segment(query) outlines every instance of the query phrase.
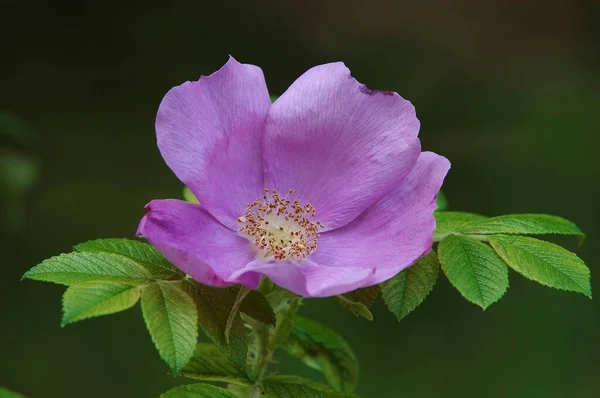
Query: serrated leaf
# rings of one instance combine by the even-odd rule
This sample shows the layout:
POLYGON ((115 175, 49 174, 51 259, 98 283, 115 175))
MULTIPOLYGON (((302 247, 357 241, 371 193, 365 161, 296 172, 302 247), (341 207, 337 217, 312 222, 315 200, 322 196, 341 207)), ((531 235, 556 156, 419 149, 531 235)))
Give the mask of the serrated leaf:
POLYGON ((121 255, 106 253, 74 252, 67 254, 63 254, 48 259, 26 272, 22 278, 27 279, 50 282, 67 285, 96 281, 123 283, 134 285, 146 283, 154 279, 149 271, 138 263, 121 255))
POLYGON ((534 235, 553 234, 576 235, 582 239, 586 236, 575 224, 561 217, 544 214, 514 214, 489 218, 485 220, 463 226, 459 230, 460 233, 469 234, 480 234, 487 235, 491 234, 524 235, 534 235))
POLYGON ((184 200, 192 203, 199 203, 199 201, 192 191, 186 186, 184 186, 182 193, 182 198, 183 196, 184 200))
POLYGON ((373 316, 370 310, 362 303, 353 301, 347 298, 343 295, 335 296, 336 301, 345 309, 353 314, 357 317, 361 316, 362 317, 370 321, 373 321, 373 316))
MULTIPOLYGON (((433 212, 436 220, 436 226, 435 235, 439 237, 445 235, 456 232, 462 227, 487 219, 487 217, 482 215, 472 213, 452 211, 444 211, 440 212, 433 212)), ((441 240, 439 239, 434 239, 435 240, 441 240)))
POLYGON ((102 252, 122 255, 141 264, 145 268, 156 278, 166 280, 183 278, 185 274, 172 265, 161 253, 150 244, 130 239, 111 238, 109 239, 98 239, 85 242, 74 247, 75 250, 81 252, 102 252))
POLYGON ((401 272, 389 280, 381 284, 382 297, 388 308, 396 317, 399 321, 411 312, 422 303, 432 290, 438 278, 440 266, 436 253, 432 250, 428 255, 418 260, 415 264, 401 272))
POLYGON ((336 298, 342 307, 351 312, 356 316, 362 316, 369 320, 373 320, 373 316, 369 310, 376 300, 380 292, 380 288, 378 284, 373 286, 359 289, 336 297, 336 298))
POLYGON ((161 357, 171 368, 175 373, 184 367, 193 354, 197 343, 198 335, 198 329, 197 325, 198 313, 193 299, 177 284, 159 281, 144 287, 142 291, 142 308, 143 316, 152 339, 161 357))
POLYGON ((591 298, 590 271, 583 261, 573 253, 555 244, 548 242, 528 237, 501 235, 488 237, 489 242, 503 260, 513 269, 527 278, 547 286, 559 289, 581 293, 591 298))
POLYGON ((449 280, 460 293, 468 300, 485 309, 493 303, 499 300, 508 288, 508 269, 502 260, 491 247, 480 241, 466 236, 450 235, 441 241, 438 247, 438 257, 444 272, 449 280))
POLYGON ((323 373, 329 384, 337 391, 352 392, 358 380, 359 368, 355 355, 346 341, 336 333, 321 324, 307 318, 296 316, 289 338, 282 346, 285 351, 303 361, 306 365, 323 373))
POLYGON ((186 365, 180 372, 180 375, 194 379, 230 383, 242 385, 250 385, 251 383, 244 373, 234 364, 214 345, 200 342, 197 346, 193 356, 186 365))
POLYGON ((448 207, 448 202, 446 197, 442 191, 439 191, 436 200, 437 207, 436 211, 443 211, 447 209, 448 207))
POLYGON ((358 397, 354 394, 333 391, 327 386, 302 377, 282 375, 276 375, 268 378, 263 384, 261 395, 270 398, 296 398, 300 397, 305 398, 349 398, 358 397))
POLYGON ((232 392, 226 390, 222 388, 207 384, 192 384, 182 385, 174 388, 165 393, 161 394, 160 398, 238 398, 238 396, 232 392))
POLYGON ((124 284, 100 284, 96 282, 88 282, 86 283, 70 286, 63 295, 63 311, 62 326, 88 318, 111 314, 129 309, 136 304, 140 296, 140 287, 124 284))
POLYGON ((226 341, 225 336, 225 331, 229 314, 237 295, 236 291, 231 289, 214 288, 191 281, 186 281, 183 286, 193 299, 196 304, 198 311, 198 324, 206 334, 229 359, 242 370, 245 366, 247 351, 247 331, 239 315, 234 317, 229 334, 229 345, 226 341))

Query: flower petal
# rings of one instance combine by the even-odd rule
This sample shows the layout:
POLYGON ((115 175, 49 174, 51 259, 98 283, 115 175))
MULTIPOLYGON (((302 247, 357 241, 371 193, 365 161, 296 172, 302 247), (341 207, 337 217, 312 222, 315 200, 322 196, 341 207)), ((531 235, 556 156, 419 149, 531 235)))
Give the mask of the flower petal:
POLYGON ((202 76, 198 82, 187 82, 170 90, 161 102, 156 119, 156 129, 159 149, 166 162, 180 180, 191 189, 205 209, 226 226, 236 229, 235 219, 241 215, 247 204, 262 195, 263 181, 260 151, 265 120, 271 103, 262 70, 256 66, 238 63, 232 56, 220 70, 207 77, 202 76))
MULTIPOLYGON (((148 212, 141 221, 137 232, 137 236, 143 236, 169 260, 176 266, 197 281, 207 285, 221 287, 231 285, 225 281, 231 273, 253 261, 256 255, 249 242, 221 224, 199 205, 179 200, 169 199, 167 200, 154 200, 146 206, 148 212)), ((252 274, 247 277, 237 282, 254 289, 260 280, 252 274)))
POLYGON ((436 201, 437 194, 450 167, 449 160, 431 152, 423 152, 411 172, 397 188, 368 209, 350 224, 340 229, 322 234, 319 239, 317 249, 310 258, 317 263, 339 268, 352 267, 372 269, 376 270, 369 284, 375 284, 386 280, 413 264, 418 259, 430 251, 435 227, 433 212, 437 206, 436 201))
POLYGON ((419 156, 420 144, 417 137, 420 124, 411 103, 401 98, 397 93, 373 91, 355 80, 342 62, 314 67, 305 73, 273 104, 269 113, 263 147, 263 156, 265 187, 284 192, 294 188, 298 199, 303 203, 309 202, 316 208, 317 217, 325 226, 326 231, 346 225, 372 204, 389 192, 407 175, 419 156))
POLYGON ((304 297, 326 297, 341 294, 361 288, 372 279, 374 270, 354 267, 339 268, 319 265, 309 260, 303 260, 299 262, 267 262, 256 260, 245 267, 233 273, 227 281, 235 283, 240 283, 239 281, 254 275, 254 277, 265 275, 278 285, 304 297))

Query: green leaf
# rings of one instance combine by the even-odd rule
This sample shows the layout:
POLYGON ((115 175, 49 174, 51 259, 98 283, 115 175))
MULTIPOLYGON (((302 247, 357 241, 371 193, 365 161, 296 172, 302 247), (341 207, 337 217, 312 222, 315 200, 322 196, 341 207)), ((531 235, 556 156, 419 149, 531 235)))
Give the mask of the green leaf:
POLYGON ((69 287, 64 294, 63 299, 63 311, 62 326, 88 318, 111 314, 129 309, 136 304, 140 296, 140 287, 124 284, 102 284, 95 282, 89 282, 81 284, 75 285, 69 287))
POLYGON ((301 304, 302 298, 285 289, 275 286, 273 290, 265 297, 272 307, 276 317, 276 327, 275 332, 272 338, 271 349, 274 349, 288 339, 293 325, 293 320, 301 304))
POLYGON ((226 343, 229 344, 229 334, 233 325, 233 323, 238 316, 239 318, 239 309, 242 303, 251 290, 244 286, 240 286, 237 296, 231 309, 230 310, 229 316, 226 323, 225 332, 224 330, 226 343))
POLYGON ((189 378, 217 382, 223 382, 244 385, 250 385, 250 381, 242 371, 234 364, 215 346, 211 344, 199 343, 197 346, 193 356, 181 371, 181 375, 189 378))
POLYGON ((380 292, 380 288, 378 284, 373 286, 359 289, 336 297, 338 301, 343 307, 357 316, 362 316, 369 320, 373 320, 373 316, 369 310, 376 300, 380 292))
POLYGON ((94 281, 98 282, 102 281, 106 282, 125 283, 132 285, 147 283, 154 279, 149 271, 137 262, 120 255, 109 253, 74 252, 50 258, 26 272, 22 278, 33 280, 51 282, 68 285, 94 281))
POLYGON ((355 302, 361 303, 368 308, 372 307, 380 293, 380 289, 379 285, 375 285, 369 287, 357 289, 348 293, 343 294, 343 296, 355 302))
POLYGON ((276 95, 271 95, 270 98, 271 98, 271 102, 273 103, 280 97, 276 95))
POLYGON ((81 252, 102 252, 122 255, 137 262, 151 272, 152 276, 158 279, 179 279, 184 278, 185 274, 172 265, 161 253, 148 243, 127 239, 112 238, 110 239, 98 239, 85 242, 74 247, 75 250, 81 252))
POLYGON ((399 321, 420 305, 432 290, 438 278, 440 266, 436 253, 432 250, 428 255, 420 259, 415 264, 401 272, 389 280, 381 284, 382 294, 383 299, 391 313, 394 314, 399 321))
POLYGON ((165 393, 161 394, 160 398, 238 398, 238 396, 232 392, 226 390, 222 388, 207 384, 202 384, 192 384, 182 385, 174 388, 165 393))
POLYGON ((466 236, 450 235, 441 241, 438 247, 438 256, 443 270, 450 281, 465 298, 485 309, 493 303, 499 300, 508 288, 508 269, 492 248, 480 241, 466 236))
POLYGON ((361 303, 353 301, 347 298, 343 295, 339 295, 335 297, 335 298, 342 307, 356 316, 356 317, 361 316, 370 321, 374 320, 371 312, 368 307, 361 303))
POLYGON ((295 376, 277 375, 269 377, 263 384, 262 393, 266 398, 296 398, 300 397, 305 398, 347 398, 358 397, 354 394, 337 392, 330 389, 329 387, 311 380, 295 376))
POLYGON ((184 186, 182 193, 182 195, 184 199, 185 200, 192 203, 199 203, 199 201, 197 198, 187 186, 184 186))
POLYGON ((234 304, 237 295, 237 291, 233 289, 214 288, 191 281, 185 281, 183 286, 193 299, 196 304, 198 311, 198 324, 206 334, 229 359, 242 370, 245 366, 247 351, 247 331, 239 315, 234 317, 229 334, 229 344, 225 338, 225 331, 230 311, 234 304))
POLYGON ((447 209, 448 207, 448 202, 446 197, 442 191, 439 191, 436 200, 437 207, 436 211, 443 211, 447 209))
POLYGON ((582 239, 586 236, 575 224, 561 217, 543 214, 514 214, 489 218, 485 220, 462 226, 459 230, 460 233, 469 234, 481 234, 488 235, 492 234, 527 235, 560 234, 571 235, 576 235, 582 239))
MULTIPOLYGON (((487 219, 487 217, 471 213, 450 211, 445 211, 441 212, 435 212, 434 214, 436 221, 436 225, 435 236, 443 236, 458 231, 461 227, 487 219)), ((442 238, 434 238, 434 240, 438 241, 442 238)))
POLYGON ((302 317, 296 316, 289 338, 282 346, 287 352, 303 361, 306 365, 323 373, 327 380, 336 391, 350 392, 354 390, 358 379, 359 369, 356 358, 348 343, 336 333, 315 321, 302 317))
POLYGON ((22 395, 12 391, 0 386, 0 398, 24 398, 26 397, 22 395))
POLYGON ((162 359, 176 372, 183 368, 193 354, 197 343, 198 335, 197 319, 198 315, 194 300, 176 284, 159 281, 144 287, 142 291, 142 312, 150 335, 162 359))
POLYGON ((547 286, 559 289, 581 293, 591 298, 592 294, 590 283, 590 271, 583 261, 573 253, 555 244, 528 237, 501 235, 488 237, 489 242, 503 260, 513 269, 527 278, 547 286))
MULTIPOLYGON (((257 291, 251 290, 241 304, 240 311, 253 318, 267 325, 275 326, 276 322, 276 318, 273 310, 264 296, 257 291)), ((236 289, 240 286, 230 287, 229 289, 236 289)))

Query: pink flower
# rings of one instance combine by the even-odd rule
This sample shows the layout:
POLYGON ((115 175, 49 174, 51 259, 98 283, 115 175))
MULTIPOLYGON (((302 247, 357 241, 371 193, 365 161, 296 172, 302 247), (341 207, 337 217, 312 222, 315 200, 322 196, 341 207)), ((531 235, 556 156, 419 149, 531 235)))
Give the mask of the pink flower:
POLYGON ((305 73, 272 105, 261 68, 231 59, 220 70, 195 82, 187 82, 168 91, 159 108, 156 121, 158 146, 167 164, 198 198, 200 205, 173 199, 151 201, 137 231, 174 264, 199 282, 214 286, 226 286, 238 283, 254 289, 264 274, 277 284, 302 296, 330 296, 383 282, 409 266, 431 249, 435 223, 433 215, 437 193, 450 166, 449 160, 430 152, 421 152, 418 134, 420 125, 413 106, 394 92, 373 91, 355 80, 342 62, 316 66, 305 73))

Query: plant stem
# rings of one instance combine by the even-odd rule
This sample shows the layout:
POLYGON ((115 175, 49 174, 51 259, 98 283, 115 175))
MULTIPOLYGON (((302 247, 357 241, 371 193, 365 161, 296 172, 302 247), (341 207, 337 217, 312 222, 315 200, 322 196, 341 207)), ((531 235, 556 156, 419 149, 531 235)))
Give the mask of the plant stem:
MULTIPOLYGON (((275 328, 269 326, 257 321, 250 319, 249 323, 256 334, 257 338, 256 342, 258 347, 257 352, 257 359, 253 371, 256 378, 254 387, 249 392, 249 398, 262 398, 262 385, 267 373, 268 367, 272 361, 273 356, 277 347, 280 342, 277 338, 281 335, 283 328, 289 328, 291 325, 295 316, 298 305, 299 306, 301 298, 296 298, 296 304, 291 311, 289 304, 280 306, 271 302, 272 307, 277 308, 283 308, 283 311, 276 311, 277 321, 275 328)), ((281 303, 285 303, 282 299, 281 303)))
POLYGON ((256 377, 255 385, 251 392, 250 397, 253 398, 261 398, 262 382, 266 375, 267 370, 272 358, 274 352, 271 348, 271 344, 272 334, 270 328, 265 325, 261 324, 256 328, 254 329, 258 336, 258 342, 259 348, 258 353, 259 357, 254 370, 256 377))

